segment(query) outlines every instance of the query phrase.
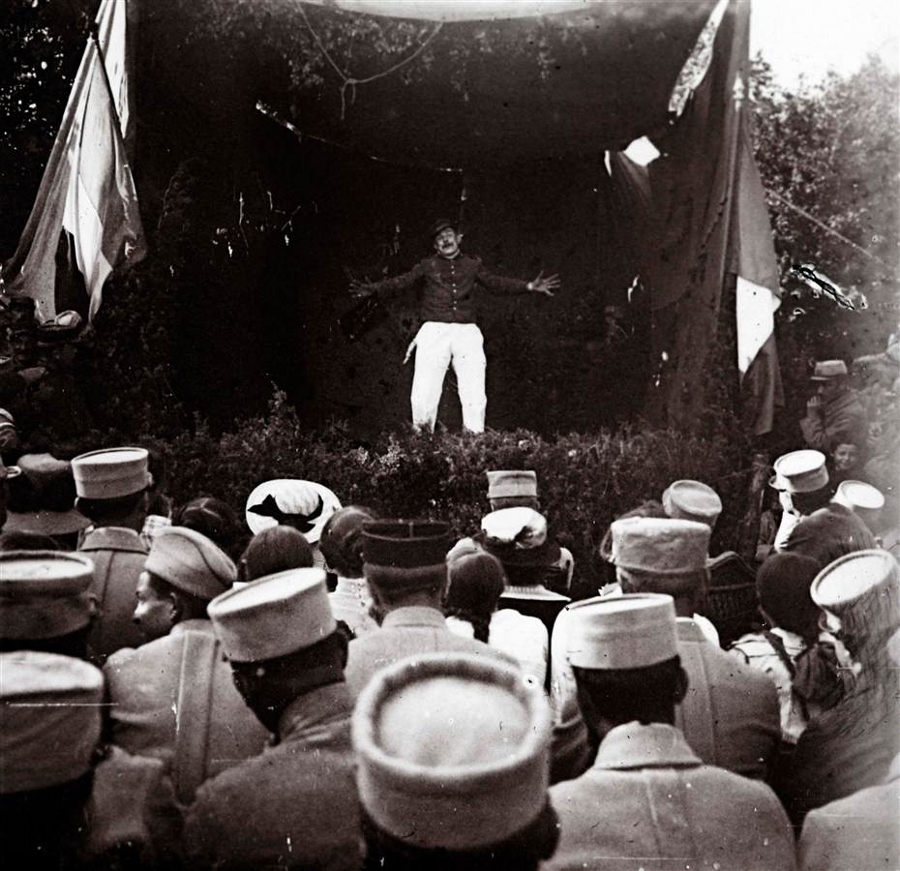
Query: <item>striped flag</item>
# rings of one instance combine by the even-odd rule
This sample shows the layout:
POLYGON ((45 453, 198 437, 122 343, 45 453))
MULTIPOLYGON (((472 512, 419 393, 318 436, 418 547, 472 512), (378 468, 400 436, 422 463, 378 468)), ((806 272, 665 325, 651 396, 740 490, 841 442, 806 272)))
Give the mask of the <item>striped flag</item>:
POLYGON ((778 267, 762 179, 754 159, 743 101, 738 99, 738 138, 729 243, 729 253, 726 270, 735 276, 736 286, 735 308, 737 359, 745 408, 745 418, 752 427, 754 435, 763 435, 773 428, 775 408, 784 404, 774 331, 774 314, 782 302, 778 267))
POLYGON ((10 294, 33 297, 38 315, 43 321, 54 317, 60 309, 75 308, 93 317, 101 304, 104 282, 115 267, 140 260, 146 252, 134 183, 126 154, 126 140, 130 138, 132 122, 129 97, 129 0, 102 0, 96 21, 96 35, 92 35, 85 50, 32 211, 14 256, 4 265, 3 278, 10 294))

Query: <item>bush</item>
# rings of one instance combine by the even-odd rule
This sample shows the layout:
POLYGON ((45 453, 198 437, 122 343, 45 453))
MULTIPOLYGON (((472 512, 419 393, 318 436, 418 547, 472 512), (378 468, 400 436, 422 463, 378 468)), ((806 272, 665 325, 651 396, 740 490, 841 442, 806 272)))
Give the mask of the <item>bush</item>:
POLYGON ((272 478, 293 477, 318 481, 334 490, 343 504, 366 504, 385 515, 448 520, 457 537, 475 532, 486 509, 486 469, 535 469, 543 509, 558 540, 573 551, 581 589, 588 595, 602 582, 601 567, 594 554, 611 520, 648 498, 659 498, 668 483, 679 478, 695 478, 711 484, 721 495, 726 507, 717 527, 713 551, 736 547, 738 525, 744 513, 749 476, 736 449, 723 439, 711 441, 670 431, 629 429, 586 435, 571 434, 548 440, 526 430, 463 435, 441 431, 425 436, 410 431, 385 434, 375 445, 359 445, 340 424, 318 433, 306 431, 283 393, 276 393, 267 415, 240 422, 234 431, 217 437, 200 421, 193 432, 153 444, 167 458, 171 494, 179 503, 203 493, 226 500, 242 515, 246 498, 255 485, 272 478))

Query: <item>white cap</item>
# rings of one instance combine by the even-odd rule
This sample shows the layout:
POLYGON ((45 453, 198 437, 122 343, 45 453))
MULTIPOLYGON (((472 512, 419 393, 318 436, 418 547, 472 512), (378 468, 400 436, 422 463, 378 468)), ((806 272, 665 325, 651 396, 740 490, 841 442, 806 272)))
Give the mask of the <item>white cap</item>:
POLYGON ((42 789, 75 780, 88 772, 101 734, 101 706, 104 688, 103 673, 94 666, 79 659, 51 653, 24 650, 0 654, 0 793, 4 794, 42 789))
POLYGON ((778 488, 791 493, 802 493, 813 492, 826 486, 829 480, 825 455, 820 451, 807 449, 790 452, 779 457, 774 464, 774 470, 779 484, 778 488))
POLYGON ((571 665, 596 670, 629 669, 651 666, 671 659, 678 654, 675 606, 671 596, 660 594, 625 594, 617 597, 585 600, 569 606, 567 610, 566 633, 568 658, 571 665))
POLYGON ((711 531, 709 524, 686 520, 667 518, 629 517, 614 521, 611 525, 611 562, 621 568, 663 575, 683 575, 705 570, 707 565, 708 547, 711 531))
POLYGON ((870 549, 846 554, 831 563, 818 574, 811 584, 811 597, 818 606, 840 617, 847 611, 870 597, 873 592, 877 595, 881 591, 897 584, 900 573, 897 562, 889 552, 878 549, 870 549))
POLYGON ((89 452, 76 457, 71 462, 76 488, 76 492, 79 497, 89 499, 110 499, 122 497, 144 490, 150 483, 148 468, 149 453, 146 449, 138 447, 120 447, 89 452))
POLYGON ((314 645, 336 631, 337 625, 330 608, 324 570, 316 568, 295 568, 260 578, 238 589, 232 589, 213 600, 208 607, 208 612, 225 653, 230 660, 238 662, 257 662, 277 658, 314 645))
POLYGON ((541 689, 529 684, 518 668, 478 655, 446 653, 412 656, 377 672, 358 698, 351 731, 358 759, 357 777, 360 799, 367 813, 380 829, 414 846, 426 849, 471 850, 500 842, 534 822, 547 802, 552 713, 541 689))
POLYGON ((488 485, 488 499, 525 497, 526 498, 537 498, 537 479, 535 471, 517 470, 487 471, 488 485))
POLYGON ((708 485, 696 480, 685 479, 673 482, 663 493, 662 502, 665 512, 669 517, 705 523, 713 528, 723 508, 722 502, 715 490, 708 485))
POLYGON ((258 485, 248 497, 245 508, 245 517, 248 528, 255 534, 280 523, 293 526, 303 533, 311 544, 318 542, 326 522, 342 506, 334 492, 317 482, 297 479, 274 479, 258 485))
POLYGON ((871 510, 877 510, 882 508, 885 502, 884 495, 874 486, 865 482, 849 479, 840 483, 831 501, 843 505, 854 512, 858 509, 871 510))
POLYGON ((57 638, 76 631, 89 623, 92 611, 89 589, 94 577, 94 563, 86 554, 36 550, 0 552, 0 638, 26 640, 57 638))

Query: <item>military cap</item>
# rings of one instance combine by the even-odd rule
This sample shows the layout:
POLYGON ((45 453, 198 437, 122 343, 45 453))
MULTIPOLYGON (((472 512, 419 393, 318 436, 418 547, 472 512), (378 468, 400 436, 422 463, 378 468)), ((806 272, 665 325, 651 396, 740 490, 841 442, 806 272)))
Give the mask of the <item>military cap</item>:
POLYGON ((678 655, 676 617, 673 599, 670 595, 643 593, 584 600, 570 605, 567 610, 566 635, 568 661, 574 666, 597 670, 632 669, 651 666, 669 660, 678 655))
POLYGON ((711 530, 707 524, 694 521, 671 518, 627 517, 613 522, 610 527, 612 542, 611 562, 618 567, 660 575, 684 575, 706 570, 707 566, 708 547, 711 530))
POLYGON ((296 568, 266 576, 220 595, 209 604, 208 612, 223 649, 230 660, 238 662, 257 662, 277 658, 311 646, 336 631, 337 625, 330 608, 324 570, 315 568, 296 568))
POLYGON ((298 479, 274 479, 257 485, 248 497, 245 508, 246 524, 255 535, 267 528, 280 524, 291 526, 303 533, 312 545, 318 542, 325 524, 334 512, 342 507, 334 492, 317 482, 298 479))
POLYGON ((89 623, 92 607, 88 591, 93 578, 94 564, 86 555, 53 551, 9 551, 0 553, 0 637, 7 639, 40 639, 57 638, 81 629, 89 623))
POLYGON ((363 561, 368 565, 391 568, 414 569, 443 565, 450 546, 449 525, 441 521, 401 520, 368 521, 363 528, 363 561))
POLYGON ((104 684, 102 672, 94 666, 79 659, 51 653, 26 650, 0 654, 0 793, 6 794, 38 790, 63 784, 77 779, 89 771, 101 734, 101 705, 103 700, 104 684))
POLYGON ((849 479, 840 483, 831 501, 843 505, 853 511, 860 509, 874 511, 880 510, 884 506, 885 500, 884 495, 874 486, 865 482, 849 479))
POLYGON ((146 449, 139 447, 119 447, 93 451, 79 455, 72 460, 72 469, 74 474, 77 496, 86 499, 113 499, 127 496, 143 491, 150 483, 148 465, 149 455, 146 449))
POLYGON ((446 229, 451 229, 456 230, 455 222, 452 221, 448 218, 439 218, 432 223, 430 230, 430 234, 429 238, 433 240, 441 232, 446 229))
POLYGON ((368 815, 381 830, 420 849, 475 850, 499 842, 524 829, 540 815, 547 801, 551 713, 541 688, 530 685, 516 667, 474 655, 444 653, 413 656, 378 671, 360 694, 352 720, 352 737, 358 760, 357 777, 360 799, 368 815))
MULTIPOLYGON (((813 601, 820 607, 841 618, 850 610, 868 606, 888 591, 895 590, 900 582, 900 568, 891 554, 878 548, 845 554, 825 567, 814 579, 810 590, 813 601)), ((882 612, 882 608, 872 607, 870 616, 875 617, 882 612)), ((895 620, 900 619, 900 615, 894 615, 895 620)))
POLYGON ((666 514, 672 518, 697 521, 713 527, 723 508, 722 501, 713 488, 701 482, 687 479, 673 482, 663 493, 662 502, 666 514))
POLYGON ((9 479, 8 517, 3 530, 9 532, 31 532, 52 536, 72 533, 87 528, 91 521, 73 507, 76 493, 71 464, 67 461, 60 460, 48 453, 23 454, 18 460, 19 473, 9 479))
POLYGON ((484 516, 481 523, 481 540, 486 550, 500 560, 504 565, 515 566, 530 566, 549 565, 559 560, 559 546, 547 537, 547 523, 545 517, 533 509, 525 507, 511 507, 492 512, 484 516))
POLYGON ((238 576, 236 566, 228 556, 206 536, 185 527, 172 526, 159 530, 153 541, 145 565, 147 571, 157 576, 175 588, 202 599, 209 600, 229 589, 238 576))
POLYGON ((827 486, 829 479, 826 467, 826 459, 823 453, 816 450, 805 449, 790 452, 779 457, 774 464, 775 477, 778 485, 777 489, 785 490, 790 493, 804 493, 813 492, 827 486))
POLYGON ((847 366, 843 360, 838 359, 834 360, 816 361, 811 380, 816 381, 829 381, 838 378, 846 377, 848 374, 847 366))
POLYGON ((535 471, 521 470, 499 470, 486 472, 488 480, 488 499, 519 497, 526 497, 537 498, 538 493, 537 486, 537 477, 535 471))

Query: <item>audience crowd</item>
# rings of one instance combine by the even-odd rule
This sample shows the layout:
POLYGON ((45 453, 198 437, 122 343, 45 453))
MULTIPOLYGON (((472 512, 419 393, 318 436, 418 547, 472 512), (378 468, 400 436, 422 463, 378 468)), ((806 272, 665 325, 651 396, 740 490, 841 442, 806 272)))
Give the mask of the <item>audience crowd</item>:
POLYGON ((775 460, 764 501, 756 565, 708 548, 723 503, 710 483, 682 479, 612 522, 599 551, 615 580, 587 599, 573 597, 579 567, 547 524, 534 471, 486 469, 486 510, 479 527, 457 541, 443 520, 387 518, 362 505, 341 506, 340 496, 321 483, 286 477, 258 483, 240 512, 207 494, 174 505, 158 458, 139 445, 95 450, 65 461, 20 439, 13 414, 0 410, 0 848, 9 868, 68 869, 692 869, 900 869, 900 589, 898 497, 897 359, 863 359, 859 390, 842 360, 817 362, 800 443, 775 460), (727 608, 733 590, 753 593, 750 609, 727 608))

